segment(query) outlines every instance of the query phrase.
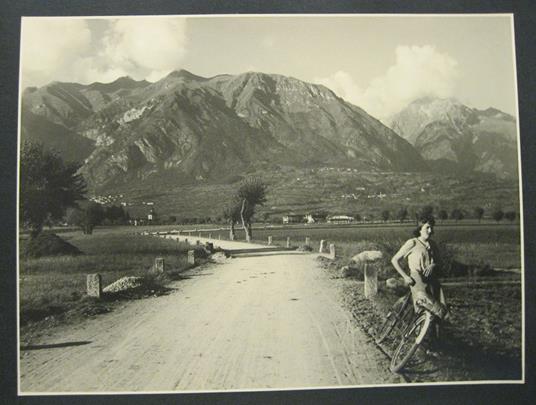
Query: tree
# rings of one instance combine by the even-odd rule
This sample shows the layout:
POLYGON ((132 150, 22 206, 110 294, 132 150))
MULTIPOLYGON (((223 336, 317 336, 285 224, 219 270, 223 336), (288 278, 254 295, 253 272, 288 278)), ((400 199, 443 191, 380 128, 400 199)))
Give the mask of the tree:
POLYGON ((426 205, 422 207, 419 214, 419 218, 416 219, 427 218, 433 218, 434 208, 434 207, 430 205, 426 205))
POLYGON ((53 220, 62 218, 68 207, 77 207, 77 201, 84 198, 86 191, 86 184, 82 176, 77 173, 80 166, 75 163, 66 163, 54 152, 44 151, 42 144, 25 141, 21 146, 20 157, 20 219, 22 224, 30 229, 30 237, 35 237, 42 231, 44 222, 48 218, 53 220))
POLYGON ((235 195, 232 200, 224 209, 222 215, 226 222, 228 222, 230 226, 229 229, 229 237, 230 241, 235 240, 236 235, 235 230, 235 225, 240 219, 240 205, 235 195))
POLYGON ((400 222, 404 222, 407 218, 408 216, 408 212, 407 208, 404 207, 399 210, 397 214, 397 218, 400 222))
POLYGON ((474 209, 474 213, 476 220, 477 218, 480 224, 482 218, 483 218, 484 213, 484 209, 481 207, 475 207, 474 209))
POLYGON ((456 208, 452 210, 450 217, 456 221, 456 222, 464 218, 464 214, 463 213, 460 209, 456 208))
POLYGON ((237 199, 240 205, 240 219, 246 235, 246 241, 250 242, 252 238, 251 222, 255 212, 256 205, 263 205, 266 200, 266 191, 267 187, 259 178, 249 178, 242 182, 237 193, 237 199))
POLYGON ((511 211, 504 213, 504 217, 508 220, 512 222, 516 219, 516 212, 512 211, 511 211))
POLYGON ((80 203, 80 207, 68 210, 67 217, 67 222, 70 224, 81 228, 84 234, 91 234, 96 225, 100 225, 105 218, 111 221, 110 219, 105 216, 105 211, 99 203, 85 201, 80 203))
POLYGON ((127 215, 122 206, 117 206, 113 205, 105 208, 104 217, 108 219, 113 224, 122 224, 126 223, 127 219, 127 215))
POLYGON ((389 210, 383 210, 381 214, 382 219, 385 223, 390 217, 390 213, 389 210))
POLYGON ((442 221, 448 219, 448 214, 446 210, 444 209, 443 209, 438 212, 438 218, 442 221))
POLYGON ((497 221, 497 222, 501 221, 504 217, 504 212, 500 209, 496 209, 492 214, 493 219, 497 221))

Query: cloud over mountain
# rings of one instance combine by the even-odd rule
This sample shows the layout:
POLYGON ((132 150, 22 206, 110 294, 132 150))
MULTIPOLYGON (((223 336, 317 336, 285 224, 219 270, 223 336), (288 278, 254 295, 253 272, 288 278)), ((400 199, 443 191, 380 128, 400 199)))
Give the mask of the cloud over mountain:
POLYGON ((396 57, 395 63, 382 74, 373 79, 366 89, 361 90, 348 72, 338 71, 329 77, 316 79, 315 82, 324 84, 332 89, 348 101, 360 106, 372 115, 383 119, 399 111, 409 103, 416 99, 426 96, 447 97, 451 96, 457 76, 457 61, 445 53, 438 52, 433 46, 427 45, 423 46, 398 46, 395 51, 396 57))
POLYGON ((44 84, 61 77, 62 81, 84 83, 113 81, 117 77, 128 76, 156 81, 180 66, 186 52, 187 40, 185 18, 148 17, 114 19, 112 20, 57 18, 23 19, 22 52, 23 87, 44 84))

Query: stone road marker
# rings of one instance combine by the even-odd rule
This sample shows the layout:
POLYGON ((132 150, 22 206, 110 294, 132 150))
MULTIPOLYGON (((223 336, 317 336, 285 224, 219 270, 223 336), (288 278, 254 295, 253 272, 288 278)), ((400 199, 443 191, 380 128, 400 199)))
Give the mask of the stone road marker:
POLYGON ((87 295, 91 297, 101 298, 102 292, 102 279, 100 274, 88 274, 87 277, 87 295))

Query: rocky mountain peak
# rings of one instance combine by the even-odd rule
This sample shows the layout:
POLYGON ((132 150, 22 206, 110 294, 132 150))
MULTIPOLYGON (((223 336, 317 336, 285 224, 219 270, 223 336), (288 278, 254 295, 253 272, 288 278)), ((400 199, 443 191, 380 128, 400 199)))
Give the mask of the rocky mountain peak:
POLYGON ((443 162, 440 167, 445 168, 445 162, 455 163, 448 170, 459 170, 463 172, 475 170, 493 173, 501 177, 517 176, 516 133, 515 118, 494 108, 489 108, 483 111, 466 106, 455 99, 440 99, 428 97, 414 101, 391 119, 390 126, 393 130, 413 144, 423 157, 431 162, 443 162))

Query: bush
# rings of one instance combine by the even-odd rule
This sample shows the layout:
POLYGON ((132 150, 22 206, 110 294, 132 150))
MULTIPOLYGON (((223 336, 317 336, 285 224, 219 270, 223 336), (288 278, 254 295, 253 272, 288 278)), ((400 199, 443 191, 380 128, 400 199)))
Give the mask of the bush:
POLYGON ((46 256, 75 255, 79 255, 83 253, 76 247, 65 241, 58 236, 52 233, 42 233, 33 238, 29 238, 21 252, 22 256, 29 258, 36 258, 46 256))

